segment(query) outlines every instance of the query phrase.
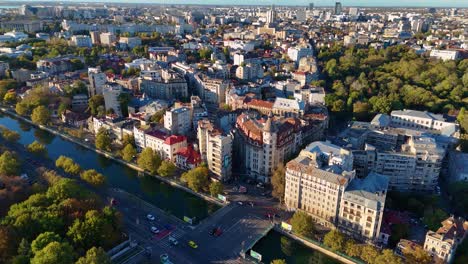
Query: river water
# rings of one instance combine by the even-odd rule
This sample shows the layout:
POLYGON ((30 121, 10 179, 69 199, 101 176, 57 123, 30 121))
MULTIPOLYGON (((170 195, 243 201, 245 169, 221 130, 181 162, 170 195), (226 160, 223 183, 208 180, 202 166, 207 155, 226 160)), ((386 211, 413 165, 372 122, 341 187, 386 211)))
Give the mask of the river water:
POLYGON ((114 188, 119 188, 138 196, 144 200, 153 204, 163 210, 181 219, 185 216, 199 220, 203 219, 217 210, 219 206, 208 202, 198 197, 160 181, 153 177, 148 176, 142 177, 138 177, 138 173, 134 170, 85 148, 76 144, 65 140, 46 131, 38 129, 22 121, 13 118, 7 115, 0 114, 0 124, 10 129, 18 132, 21 136, 19 142, 25 145, 29 144, 36 140, 46 145, 48 152, 48 156, 53 160, 57 159, 61 154, 70 157, 84 169, 94 169, 106 176, 108 185, 114 188))

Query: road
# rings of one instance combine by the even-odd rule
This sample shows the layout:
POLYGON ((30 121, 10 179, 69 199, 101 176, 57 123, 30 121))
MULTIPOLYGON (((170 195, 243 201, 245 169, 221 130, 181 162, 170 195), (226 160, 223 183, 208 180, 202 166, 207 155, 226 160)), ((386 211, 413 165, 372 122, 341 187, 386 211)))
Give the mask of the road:
MULTIPOLYGON (((275 208, 276 203, 271 199, 259 195, 263 190, 252 192, 256 195, 244 194, 232 194, 228 195, 232 203, 220 209, 196 225, 192 226, 135 196, 120 190, 92 188, 96 193, 109 202, 111 198, 115 198, 118 202, 116 206, 123 214, 126 231, 130 237, 138 242, 140 246, 152 252, 150 257, 146 254, 141 254, 131 259, 126 263, 140 263, 146 261, 153 263, 159 263, 159 255, 168 254, 172 263, 250 263, 240 257, 241 251, 251 246, 267 231, 273 222, 264 215, 280 212, 275 208), (221 228, 222 234, 217 237, 210 235, 210 231, 215 227, 221 228), (169 235, 175 238, 180 242, 177 246, 172 246, 169 242, 169 235), (152 234, 150 230, 152 225, 161 230, 159 235, 152 234), (199 244, 197 249, 191 248, 187 243, 192 240, 199 244), (146 219, 146 214, 151 214, 157 217, 154 222, 146 219), (243 201, 242 206, 237 201, 243 201), (253 201, 253 206, 248 203, 253 201)), ((18 143, 6 142, 0 138, 0 142, 16 152, 23 160, 23 170, 31 176, 31 180, 35 181, 35 170, 39 167, 44 167, 50 169, 56 169, 55 162, 45 157, 37 156, 27 152, 25 146, 18 143)))
MULTIPOLYGON (((173 263, 249 263, 240 258, 240 252, 246 247, 250 246, 269 229, 272 222, 265 217, 266 212, 272 211, 273 201, 256 201, 253 207, 247 203, 239 204, 234 202, 218 210, 212 215, 195 226, 192 226, 148 203, 139 198, 120 190, 111 190, 110 195, 118 200, 117 207, 125 215, 125 224, 132 239, 137 239, 142 247, 151 249, 152 254, 150 262, 158 261, 161 254, 168 254, 173 263), (218 238, 209 234, 214 227, 221 228, 222 233, 218 238), (150 230, 151 226, 157 227, 165 235, 153 235, 150 230), (176 246, 170 245, 169 236, 176 238, 180 243, 176 246), (156 216, 156 221, 150 221, 145 218, 148 213, 156 216), (188 246, 190 240, 197 242, 198 248, 194 249, 188 246)), ((140 263, 142 256, 130 260, 130 263, 140 263)))

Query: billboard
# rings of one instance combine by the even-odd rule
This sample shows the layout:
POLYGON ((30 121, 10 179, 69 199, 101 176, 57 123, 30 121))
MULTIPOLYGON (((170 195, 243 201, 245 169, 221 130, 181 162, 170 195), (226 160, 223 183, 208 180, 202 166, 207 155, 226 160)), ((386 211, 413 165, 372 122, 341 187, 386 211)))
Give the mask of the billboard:
POLYGON ((257 252, 253 250, 250 250, 250 256, 259 261, 263 260, 262 259, 262 255, 257 252))
POLYGON ((227 199, 224 195, 218 194, 217 198, 222 201, 225 202, 227 201, 227 199))

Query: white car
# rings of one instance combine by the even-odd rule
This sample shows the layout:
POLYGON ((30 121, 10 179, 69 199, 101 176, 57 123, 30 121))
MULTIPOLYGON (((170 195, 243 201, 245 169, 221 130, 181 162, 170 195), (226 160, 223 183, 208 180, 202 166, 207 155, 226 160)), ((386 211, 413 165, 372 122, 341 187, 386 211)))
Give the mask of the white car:
POLYGON ((151 228, 151 232, 155 234, 158 234, 160 232, 156 227, 152 226, 151 228))
POLYGON ((148 220, 153 221, 155 220, 155 217, 153 215, 149 214, 148 213, 147 218, 148 220))

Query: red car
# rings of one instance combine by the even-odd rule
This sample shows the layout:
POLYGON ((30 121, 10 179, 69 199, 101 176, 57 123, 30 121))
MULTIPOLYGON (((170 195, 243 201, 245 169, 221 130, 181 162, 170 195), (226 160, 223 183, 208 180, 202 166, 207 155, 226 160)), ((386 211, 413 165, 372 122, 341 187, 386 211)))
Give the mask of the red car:
POLYGON ((216 228, 215 232, 214 233, 215 238, 216 237, 220 237, 218 236, 222 235, 222 229, 220 228, 216 228))

